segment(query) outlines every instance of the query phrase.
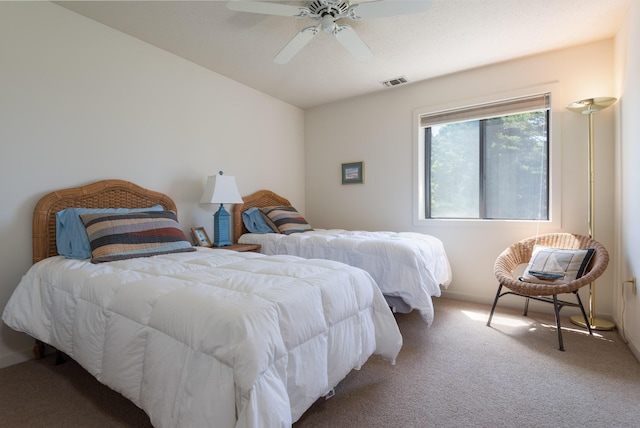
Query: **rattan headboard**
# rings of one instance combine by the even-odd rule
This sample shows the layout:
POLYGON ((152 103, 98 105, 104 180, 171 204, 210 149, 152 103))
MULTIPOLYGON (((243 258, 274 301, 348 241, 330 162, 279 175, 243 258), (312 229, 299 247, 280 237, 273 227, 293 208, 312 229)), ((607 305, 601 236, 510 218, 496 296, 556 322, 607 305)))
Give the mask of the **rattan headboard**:
POLYGON ((243 204, 237 204, 233 207, 234 223, 234 242, 236 242, 241 235, 248 232, 242 220, 242 213, 248 209, 255 207, 262 208, 272 206, 287 206, 291 205, 288 200, 271 191, 265 190, 261 190, 243 198, 243 204))
POLYGON ((105 180, 84 186, 60 190, 48 194, 41 198, 35 207, 33 217, 32 245, 33 249, 33 264, 48 257, 57 255, 56 242, 56 228, 55 213, 63 209, 75 207, 92 208, 134 208, 147 207, 155 205, 161 205, 167 210, 177 211, 174 201, 165 194, 145 189, 128 181, 112 179, 113 180, 105 180))

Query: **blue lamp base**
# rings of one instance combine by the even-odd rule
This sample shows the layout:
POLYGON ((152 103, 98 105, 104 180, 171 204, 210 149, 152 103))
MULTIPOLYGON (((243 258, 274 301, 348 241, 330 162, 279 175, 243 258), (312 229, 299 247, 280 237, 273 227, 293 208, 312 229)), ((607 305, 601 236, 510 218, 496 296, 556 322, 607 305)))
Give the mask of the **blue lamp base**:
POLYGON ((224 208, 223 204, 220 204, 220 208, 214 215, 214 237, 213 246, 220 247, 225 246, 229 246, 233 244, 230 238, 230 215, 224 208))

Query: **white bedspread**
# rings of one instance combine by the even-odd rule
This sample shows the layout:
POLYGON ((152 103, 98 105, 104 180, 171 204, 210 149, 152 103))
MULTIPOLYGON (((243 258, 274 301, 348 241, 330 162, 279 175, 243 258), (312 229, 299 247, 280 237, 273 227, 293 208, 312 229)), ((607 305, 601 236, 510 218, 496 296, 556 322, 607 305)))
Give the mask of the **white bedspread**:
POLYGON ((266 234, 245 234, 240 237, 238 243, 260 244, 262 253, 271 255, 276 254, 294 255, 306 258, 318 258, 339 261, 365 270, 371 274, 385 296, 398 297, 411 308, 419 311, 429 326, 433 320, 433 304, 431 298, 441 295, 440 285, 446 288, 450 283, 452 275, 450 265, 442 242, 434 236, 410 232, 384 232, 348 231, 339 229, 317 230, 288 235, 272 233, 266 234))
POLYGON ((369 274, 346 265, 326 260, 307 260, 290 256, 267 257, 256 253, 241 253, 220 249, 198 251, 99 264, 53 256, 36 264, 25 275, 5 308, 3 319, 7 325, 41 340, 68 354, 101 382, 122 394, 147 412, 155 427, 286 427, 299 418, 317 398, 325 395, 354 368, 358 368, 375 352, 394 363, 403 341, 393 315, 369 274))

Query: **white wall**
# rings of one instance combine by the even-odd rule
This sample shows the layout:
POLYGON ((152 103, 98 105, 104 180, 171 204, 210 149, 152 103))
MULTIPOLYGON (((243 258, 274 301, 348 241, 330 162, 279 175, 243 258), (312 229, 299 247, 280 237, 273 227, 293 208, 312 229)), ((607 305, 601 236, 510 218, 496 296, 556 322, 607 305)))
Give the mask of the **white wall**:
MULTIPOLYGON (((235 176, 241 194, 246 195, 265 187, 287 196, 299 209, 304 210, 304 112, 298 109, 53 4, 40 2, 0 2, 0 202, 0 309, 4 306, 21 277, 31 264, 31 224, 33 207, 40 197, 53 190, 87 184, 101 179, 116 178, 128 180, 150 189, 166 193, 177 202, 180 220, 185 230, 202 224, 212 236, 212 215, 216 207, 198 204, 206 178, 220 170, 235 176)), ((0 368, 29 355, 32 342, 0 323, 0 368)))
MULTIPOLYGON (((439 222, 435 225, 417 226, 412 220, 412 204, 414 156, 413 109, 481 99, 501 97, 553 82, 552 119, 557 129, 552 144, 555 148, 553 162, 560 162, 558 172, 561 176, 561 230, 569 232, 587 234, 588 182, 587 166, 588 118, 565 109, 570 102, 591 97, 614 96, 614 40, 600 42, 503 63, 389 89, 385 91, 307 110, 305 116, 306 196, 307 218, 314 227, 327 228, 412 231, 435 235, 443 241, 452 265, 453 281, 444 295, 461 299, 491 303, 498 287, 493 273, 494 261, 501 251, 517 240, 540 233, 555 231, 544 224, 507 225, 503 222, 439 222), (365 161, 365 184, 340 185, 340 163, 365 161)), ((604 244, 615 259, 613 231, 614 108, 599 112, 596 118, 596 238, 604 244)), ((613 269, 609 269, 597 284, 597 314, 605 318, 613 317, 612 288, 613 269)), ((588 299, 588 287, 580 291, 583 298, 588 299)), ((513 302, 520 306, 522 298, 513 302)), ((571 313, 568 307, 562 313, 571 313)))
POLYGON ((631 4, 624 23, 616 38, 616 76, 617 92, 621 94, 617 107, 618 116, 616 146, 618 150, 616 158, 617 178, 616 206, 618 214, 615 219, 618 249, 620 256, 617 260, 618 275, 615 282, 616 286, 614 290, 616 322, 618 328, 629 341, 629 346, 640 360, 640 294, 632 294, 632 285, 623 283, 629 279, 636 277, 640 278, 640 224, 637 217, 640 212, 640 197, 638 193, 640 186, 640 123, 638 119, 640 111, 640 52, 637 47, 637 42, 640 38, 640 2, 634 0, 631 4))

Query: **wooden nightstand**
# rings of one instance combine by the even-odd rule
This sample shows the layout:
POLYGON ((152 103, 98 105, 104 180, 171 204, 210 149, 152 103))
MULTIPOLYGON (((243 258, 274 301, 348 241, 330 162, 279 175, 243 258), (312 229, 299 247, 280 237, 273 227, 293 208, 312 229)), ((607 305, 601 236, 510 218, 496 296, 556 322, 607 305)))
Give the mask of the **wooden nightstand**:
POLYGON ((239 252, 259 252, 261 245, 259 244, 232 244, 234 245, 219 247, 211 247, 213 248, 217 248, 231 250, 239 252))

